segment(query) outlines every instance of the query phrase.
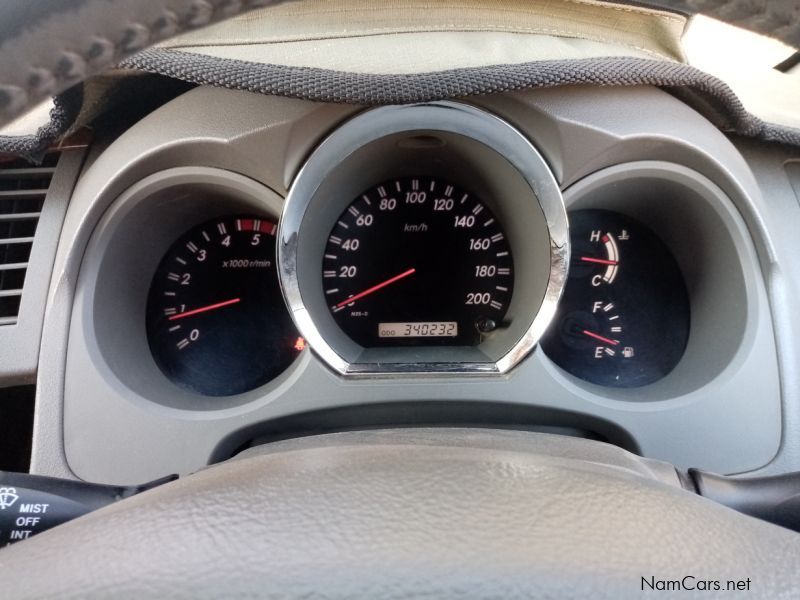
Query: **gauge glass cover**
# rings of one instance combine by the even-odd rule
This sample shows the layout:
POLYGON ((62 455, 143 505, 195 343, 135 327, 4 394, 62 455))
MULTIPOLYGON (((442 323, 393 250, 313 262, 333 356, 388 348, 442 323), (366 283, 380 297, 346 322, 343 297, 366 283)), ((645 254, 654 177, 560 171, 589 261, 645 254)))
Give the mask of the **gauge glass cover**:
POLYGON ((568 281, 555 318, 541 344, 547 356, 567 372, 588 382, 610 387, 631 388, 651 384, 663 378, 674 369, 682 357, 688 342, 690 319, 688 292, 678 265, 665 244, 647 226, 613 211, 589 209, 569 213, 572 251, 568 281))
POLYGON ((323 289, 330 310, 336 322, 354 341, 365 347, 450 345, 473 346, 499 328, 507 326, 504 320, 512 296, 514 283, 513 258, 504 231, 488 206, 471 192, 441 178, 420 176, 388 180, 361 193, 338 218, 327 241, 322 266, 323 289))
POLYGON ((304 346, 293 324, 280 292, 275 261, 275 223, 269 219, 250 216, 218 219, 204 223, 190 230, 172 245, 158 267, 148 297, 146 328, 150 347, 156 362, 167 377, 180 386, 203 395, 225 396, 243 393, 266 383, 284 371, 293 361, 304 346))

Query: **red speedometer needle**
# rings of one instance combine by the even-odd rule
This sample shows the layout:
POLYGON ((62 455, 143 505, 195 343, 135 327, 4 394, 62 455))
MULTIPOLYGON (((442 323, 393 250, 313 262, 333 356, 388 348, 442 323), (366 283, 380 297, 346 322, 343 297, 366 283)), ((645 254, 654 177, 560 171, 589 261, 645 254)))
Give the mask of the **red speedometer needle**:
POLYGON ((618 265, 618 261, 581 256, 580 260, 584 262, 594 263, 607 265, 611 265, 613 266, 618 265))
POLYGON ((240 302, 240 298, 235 298, 229 300, 209 305, 181 313, 172 316, 167 320, 171 321, 210 311, 227 306, 238 303, 240 302))
POLYGON ((582 333, 587 336, 591 337, 598 340, 610 345, 616 346, 620 343, 618 340, 614 340, 600 335, 587 330, 582 330, 582 333))
POLYGON ((336 304, 334 308, 340 308, 356 301, 385 287, 415 273, 416 269, 415 268, 411 268, 406 271, 369 288, 336 304))

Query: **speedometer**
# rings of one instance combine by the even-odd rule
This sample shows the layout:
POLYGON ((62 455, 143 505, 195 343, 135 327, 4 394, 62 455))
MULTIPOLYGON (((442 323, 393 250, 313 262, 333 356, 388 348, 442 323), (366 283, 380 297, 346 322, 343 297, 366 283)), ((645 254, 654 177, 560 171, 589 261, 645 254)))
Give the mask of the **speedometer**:
POLYGON ((477 345, 492 332, 507 325, 504 321, 513 291, 514 277, 512 253, 503 229, 488 206, 472 192, 442 178, 419 176, 388 180, 359 194, 338 218, 328 238, 322 265, 323 290, 330 310, 335 320, 348 336, 364 347, 442 345, 477 345))
POLYGON ((360 113, 335 130, 310 155, 293 180, 280 221, 277 253, 283 294, 300 335, 326 364, 344 376, 442 374, 489 375, 507 373, 533 349, 553 316, 565 277, 569 253, 566 214, 558 185, 543 158, 521 133, 499 118, 474 107, 456 103, 435 103, 406 106, 381 107, 360 113))

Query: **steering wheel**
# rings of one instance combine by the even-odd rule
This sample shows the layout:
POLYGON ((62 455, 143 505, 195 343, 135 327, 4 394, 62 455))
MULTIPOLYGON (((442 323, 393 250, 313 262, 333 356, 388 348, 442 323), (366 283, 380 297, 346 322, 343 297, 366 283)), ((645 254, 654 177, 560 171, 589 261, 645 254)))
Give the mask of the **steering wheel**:
MULTIPOLYGON (((643 591, 685 589, 724 594, 729 581, 762 597, 797 597, 800 586, 800 538, 795 533, 737 513, 685 490, 674 468, 595 441, 524 432, 450 429, 396 430, 312 436, 263 446, 223 463, 115 504, 0 552, 0 593, 8 598, 165 597, 395 598, 418 597, 534 598, 567 597, 616 598, 639 597, 643 591)), ((0 9, 0 110, 5 120, 153 42, 266 2, 241 0, 45 0, 5 3, 0 9)))
POLYGON ((627 598, 680 581, 688 590, 740 581, 760 597, 797 597, 800 562, 800 535, 738 513, 681 489, 675 470, 667 464, 642 459, 616 447, 590 440, 513 431, 452 429, 396 430, 321 435, 274 443, 251 450, 237 458, 115 504, 0 551, 0 590, 9 598, 163 597, 178 598, 627 598))

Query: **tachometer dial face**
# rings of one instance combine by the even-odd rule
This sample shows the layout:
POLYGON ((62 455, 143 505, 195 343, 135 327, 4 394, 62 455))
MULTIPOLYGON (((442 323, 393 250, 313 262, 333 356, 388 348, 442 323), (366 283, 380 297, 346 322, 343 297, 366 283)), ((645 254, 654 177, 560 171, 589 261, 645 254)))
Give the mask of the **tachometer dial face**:
POLYGON ((279 287, 275 262, 275 223, 262 217, 221 218, 195 227, 173 244, 157 269, 149 294, 147 312, 147 332, 153 356, 163 372, 177 384, 204 395, 217 396, 238 394, 262 385, 285 370, 304 346, 286 309, 279 287))
POLYGON ((566 371, 589 382, 612 387, 638 387, 655 382, 673 370, 683 355, 689 335, 689 303, 687 290, 678 266, 665 245, 645 226, 620 214, 603 210, 581 210, 570 214, 572 254, 568 281, 555 319, 541 344, 548 356, 566 371))
POLYGON ((410 177, 386 181, 360 194, 339 217, 328 239, 322 266, 323 291, 334 319, 353 340, 365 347, 431 345, 476 345, 498 328, 508 325, 504 321, 512 295, 514 279, 511 250, 501 225, 484 202, 469 191, 443 179, 431 177, 410 177))

